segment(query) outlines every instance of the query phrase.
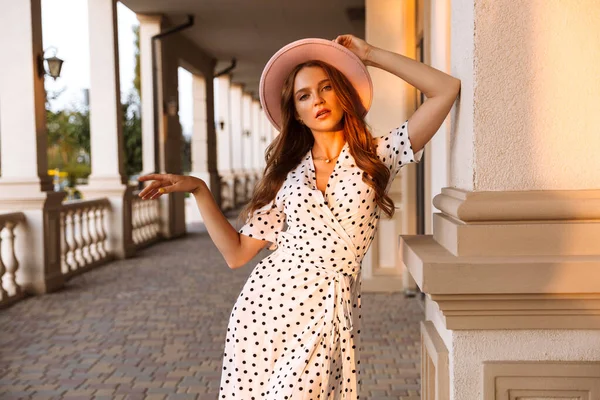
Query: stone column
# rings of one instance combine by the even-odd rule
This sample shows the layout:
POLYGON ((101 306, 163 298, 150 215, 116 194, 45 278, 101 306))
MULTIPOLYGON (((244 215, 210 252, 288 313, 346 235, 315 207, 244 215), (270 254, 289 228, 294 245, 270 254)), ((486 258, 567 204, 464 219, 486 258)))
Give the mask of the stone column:
POLYGON ((0 53, 4 59, 0 66, 0 167, 2 175, 0 179, 0 212, 24 212, 27 221, 17 229, 16 254, 20 265, 16 279, 26 292, 36 294, 51 292, 63 286, 64 280, 60 266, 60 224, 48 210, 59 208, 66 192, 54 192, 51 180, 47 173, 47 135, 43 68, 37 63, 43 55, 40 0, 26 0, 17 2, 5 2, 0 5, 0 38, 0 53))
POLYGON ((117 257, 122 258, 132 255, 135 251, 131 235, 131 212, 128 200, 133 189, 127 185, 127 177, 125 173, 125 161, 122 126, 123 119, 121 105, 119 71, 116 0, 88 0, 90 55, 90 112, 91 174, 86 185, 80 189, 86 199, 107 197, 112 205, 109 223, 111 249, 117 257))
MULTIPOLYGON (((414 216, 415 205, 410 195, 415 190, 410 190, 416 183, 416 165, 409 165, 402 168, 388 194, 394 201, 396 209, 394 217, 390 220, 382 216, 373 243, 362 262, 363 274, 363 291, 397 291, 414 287, 412 279, 405 269, 398 252, 398 235, 402 233, 416 233, 416 220, 414 216)), ((415 57, 414 34, 414 4, 410 2, 401 2, 394 0, 366 0, 366 26, 365 39, 372 45, 413 58, 415 57)), ((374 91, 373 103, 367 118, 368 124, 372 127, 374 136, 380 136, 399 126, 415 111, 415 88, 401 79, 378 68, 368 67, 373 81, 374 91)))
POLYGON ((230 109, 230 76, 224 75, 214 79, 215 91, 215 120, 217 132, 217 140, 218 156, 217 165, 222 184, 221 189, 222 209, 226 210, 234 207, 234 176, 232 166, 232 148, 231 137, 232 127, 230 109))
MULTIPOLYGON (((158 148, 159 154, 159 167, 161 173, 182 174, 182 131, 179 119, 179 98, 178 89, 179 85, 178 74, 179 63, 178 34, 173 34, 162 39, 163 43, 162 58, 163 70, 161 81, 162 89, 159 95, 160 112, 163 116, 158 119, 162 121, 159 131, 158 148)), ((163 222, 164 223, 163 236, 167 238, 173 238, 182 236, 186 234, 185 215, 185 193, 179 192, 160 197, 163 222)))
POLYGON ((248 93, 244 93, 242 97, 242 119, 244 136, 242 140, 244 151, 242 155, 243 166, 245 178, 245 193, 244 200, 245 202, 249 201, 255 184, 254 176, 252 172, 253 149, 252 145, 254 132, 253 132, 252 109, 252 96, 248 93))
MULTIPOLYGON (((178 63, 176 34, 159 39, 155 44, 156 90, 154 90, 154 82, 152 74, 152 37, 169 27, 165 25, 163 15, 137 15, 140 25, 140 51, 142 99, 143 174, 154 173, 165 173, 182 174, 181 158, 182 150, 181 128, 178 117, 178 63), (156 117, 158 128, 154 126, 156 117), (153 95, 158 98, 155 103, 153 95)), ((178 237, 185 234, 185 193, 171 193, 160 198, 162 227, 161 232, 163 237, 168 238, 178 237)))
POLYGON ((261 108, 259 100, 253 100, 251 105, 252 121, 252 160, 251 169, 256 181, 260 179, 263 154, 261 142, 262 133, 261 126, 261 108))
POLYGON ((403 236, 403 259, 426 296, 426 320, 422 325, 422 397, 452 400, 534 398, 598 398, 600 377, 600 165, 599 114, 592 111, 598 106, 600 54, 595 40, 600 34, 595 16, 600 10, 598 2, 567 3, 458 0, 451 3, 451 54, 453 75, 462 80, 460 107, 454 108, 451 151, 448 166, 450 182, 432 202, 441 211, 434 215, 432 236, 403 236))
MULTIPOLYGON (((154 88, 152 69, 153 64, 152 59, 152 36, 159 34, 162 30, 163 15, 150 15, 136 14, 140 24, 140 69, 141 91, 142 129, 143 169, 142 175, 159 172, 159 168, 156 157, 158 153, 156 143, 154 117, 155 113, 153 98, 154 88)), ((159 78, 163 75, 163 61, 162 42, 159 40, 156 44, 155 52, 157 61, 156 64, 156 73, 159 78)), ((162 78, 157 80, 156 95, 162 99, 162 78)), ((163 114, 158 111, 158 127, 162 126, 162 120, 163 114)))
MULTIPOLYGON (((271 124, 266 116, 266 114, 261 107, 260 115, 261 123, 261 137, 260 141, 261 145, 261 149, 263 153, 267 150, 266 149, 272 140, 272 135, 271 124)), ((266 163, 263 155, 261 162, 261 170, 264 170, 266 163)))
POLYGON ((242 152, 243 125, 242 120, 242 86, 238 84, 232 84, 230 90, 230 101, 231 123, 231 139, 232 169, 234 176, 234 198, 233 202, 236 207, 243 203, 245 179, 243 175, 242 152))

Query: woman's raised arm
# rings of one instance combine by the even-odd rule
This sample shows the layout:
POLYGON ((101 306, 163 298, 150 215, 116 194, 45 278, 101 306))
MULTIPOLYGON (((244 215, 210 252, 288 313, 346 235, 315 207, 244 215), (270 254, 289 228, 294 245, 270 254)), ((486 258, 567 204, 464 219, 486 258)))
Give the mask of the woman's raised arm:
POLYGON ((342 35, 337 37, 335 41, 351 50, 362 60, 365 65, 380 68, 399 77, 422 92, 428 98, 413 114, 408 120, 413 151, 417 153, 427 144, 438 130, 449 113, 460 91, 461 81, 439 70, 405 56, 370 45, 361 39, 350 35, 342 35))

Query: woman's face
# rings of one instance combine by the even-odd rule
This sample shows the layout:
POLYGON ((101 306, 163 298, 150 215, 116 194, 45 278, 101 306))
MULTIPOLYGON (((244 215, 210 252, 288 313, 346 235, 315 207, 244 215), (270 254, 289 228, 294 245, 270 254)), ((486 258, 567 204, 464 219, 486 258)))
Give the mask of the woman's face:
POLYGON ((331 83, 323 68, 316 66, 302 68, 297 74, 294 81, 294 102, 297 115, 296 118, 301 120, 312 131, 337 131, 342 129, 343 109, 334 91, 331 83))

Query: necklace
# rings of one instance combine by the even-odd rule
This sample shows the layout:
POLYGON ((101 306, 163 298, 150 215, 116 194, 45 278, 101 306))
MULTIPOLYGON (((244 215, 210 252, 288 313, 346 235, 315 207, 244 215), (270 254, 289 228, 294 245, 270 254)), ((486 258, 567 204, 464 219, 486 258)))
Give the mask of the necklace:
POLYGON ((313 160, 323 160, 327 163, 329 163, 333 160, 337 158, 338 156, 332 158, 331 159, 325 158, 314 158, 313 156, 313 160))
MULTIPOLYGON (((330 158, 322 158, 324 157, 317 158, 313 157, 313 160, 323 160, 327 163, 329 163, 333 160, 339 157, 339 153, 338 156, 337 156, 330 158)), ((312 150, 311 153, 312 155, 312 150)), ((340 153, 341 155, 341 150, 340 153)))

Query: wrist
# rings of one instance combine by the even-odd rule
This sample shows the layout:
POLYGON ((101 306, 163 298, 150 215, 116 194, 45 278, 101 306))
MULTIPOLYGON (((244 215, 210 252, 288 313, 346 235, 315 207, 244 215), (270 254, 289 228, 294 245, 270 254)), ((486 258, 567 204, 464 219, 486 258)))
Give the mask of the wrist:
POLYGON ((373 66, 375 65, 373 61, 373 53, 376 52, 376 47, 372 45, 368 45, 367 50, 366 48, 365 55, 364 64, 367 66, 373 66))
POLYGON ((377 54, 381 49, 378 48, 372 45, 369 45, 366 52, 365 61, 364 61, 366 66, 373 67, 378 67, 377 60, 377 54))
POLYGON ((198 186, 190 192, 194 197, 196 197, 202 195, 202 194, 207 187, 205 182, 201 180, 198 186))

